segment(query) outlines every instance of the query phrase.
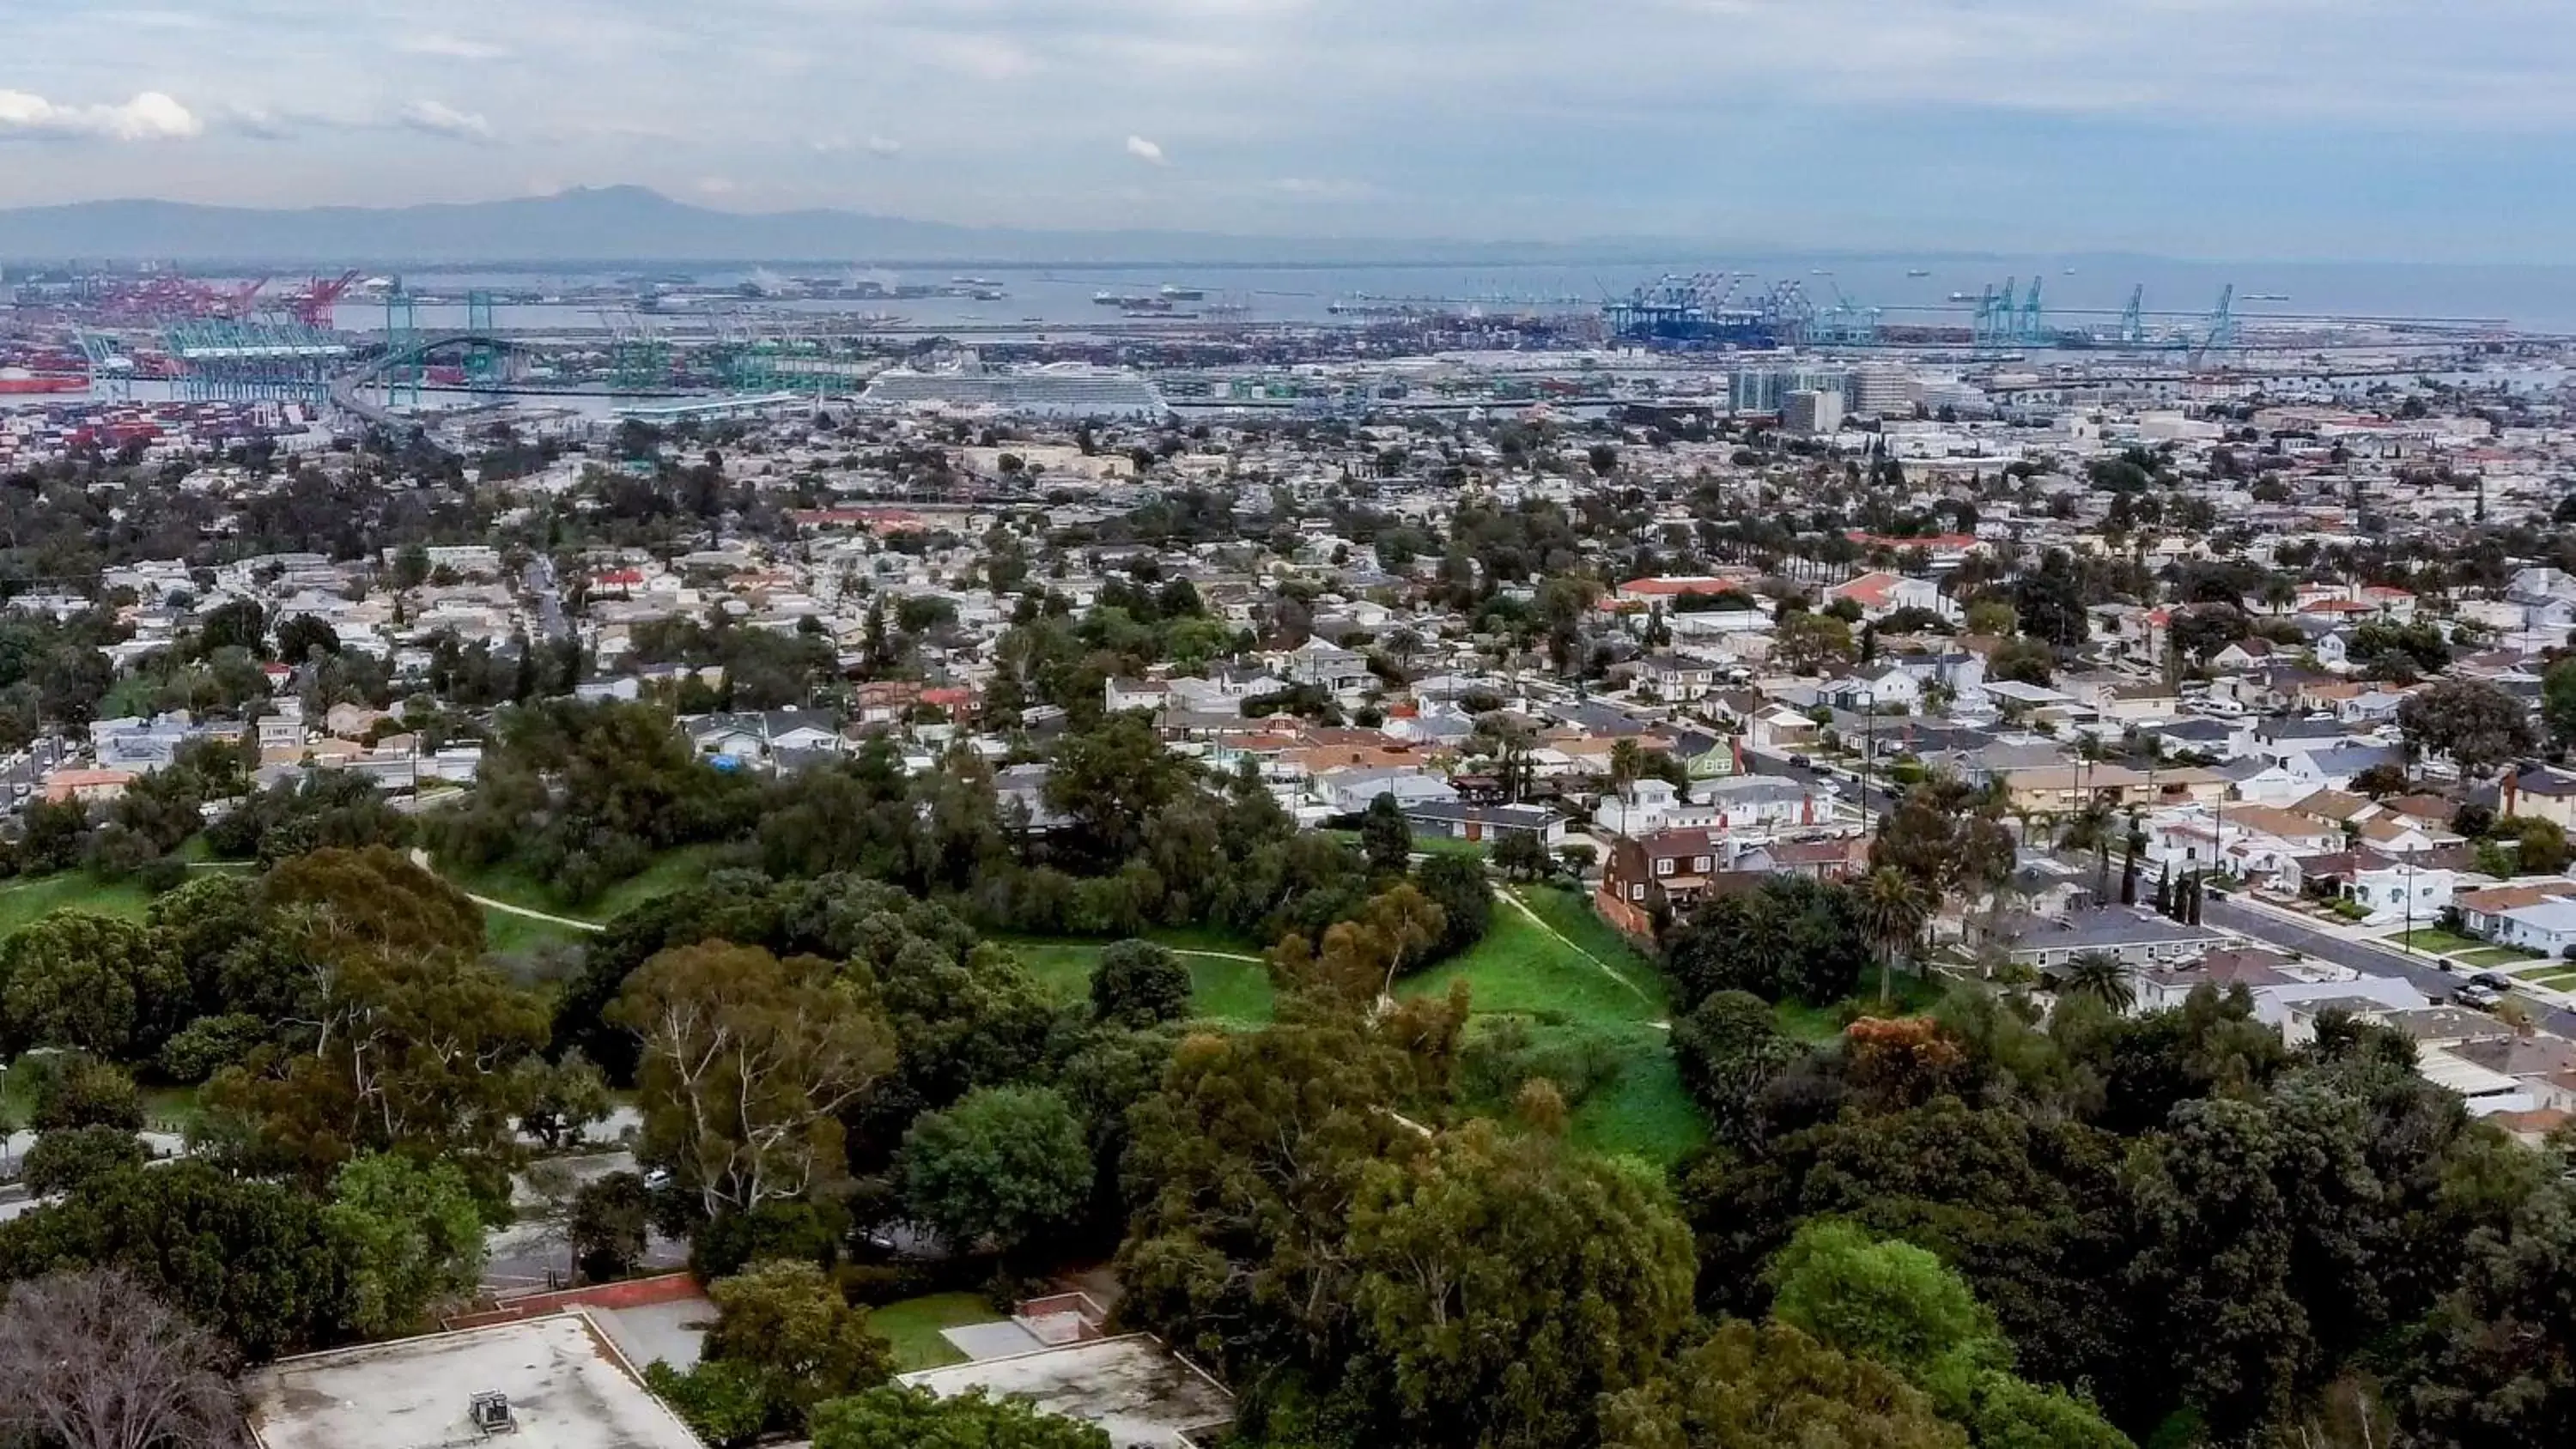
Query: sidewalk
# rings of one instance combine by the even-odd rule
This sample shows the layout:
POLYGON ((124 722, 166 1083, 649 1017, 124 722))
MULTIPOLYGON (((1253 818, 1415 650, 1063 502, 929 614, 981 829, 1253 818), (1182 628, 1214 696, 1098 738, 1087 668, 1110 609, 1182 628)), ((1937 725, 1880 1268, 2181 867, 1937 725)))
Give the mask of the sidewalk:
MULTIPOLYGON (((2441 952, 2421 944, 2408 946, 2406 925, 2356 923, 2330 913, 2315 914, 2290 908, 2263 894, 2240 890, 2229 897, 2234 903, 2296 924, 2312 932, 2413 959, 2462 976, 2489 970, 2513 980, 2516 991, 2543 1005, 2560 1010, 2576 1010, 2576 992, 2543 984, 2537 977, 2568 975, 2572 963, 2548 958, 2470 960, 2466 958, 2501 949, 2482 942, 2441 952)), ((2428 920, 2415 925, 2411 932, 2418 938, 2439 928, 2428 920)))

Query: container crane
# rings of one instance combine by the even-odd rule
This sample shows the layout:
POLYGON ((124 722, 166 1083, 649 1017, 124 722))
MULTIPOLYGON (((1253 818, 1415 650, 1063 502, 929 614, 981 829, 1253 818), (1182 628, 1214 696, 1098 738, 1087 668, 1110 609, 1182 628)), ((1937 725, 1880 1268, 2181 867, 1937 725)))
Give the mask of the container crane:
POLYGON ((293 309, 299 321, 308 327, 325 332, 334 330, 336 305, 359 280, 362 274, 356 270, 350 270, 335 279, 313 278, 303 294, 294 301, 293 309))
POLYGON ((2190 355, 2190 365, 2195 371, 2203 365, 2209 353, 2237 347, 2239 339, 2238 322, 2232 310, 2235 291, 2231 282, 2224 287, 2215 308, 2206 321, 2205 331, 2194 343, 2190 355))

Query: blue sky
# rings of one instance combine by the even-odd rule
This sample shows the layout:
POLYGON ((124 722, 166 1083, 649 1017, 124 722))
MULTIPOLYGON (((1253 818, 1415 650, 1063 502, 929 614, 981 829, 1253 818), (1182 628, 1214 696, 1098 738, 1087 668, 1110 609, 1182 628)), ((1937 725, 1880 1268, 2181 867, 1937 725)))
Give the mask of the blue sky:
POLYGON ((750 211, 826 205, 957 222, 1058 227, 1172 227, 1258 234, 1564 239, 1623 234, 1848 249, 2138 250, 2189 256, 2559 261, 2576 241, 2576 188, 2566 185, 2576 120, 2576 7, 2563 0, 1568 0, 167 0, 0 0, 0 205, 139 196, 257 205, 471 200, 633 181, 700 204, 750 211))

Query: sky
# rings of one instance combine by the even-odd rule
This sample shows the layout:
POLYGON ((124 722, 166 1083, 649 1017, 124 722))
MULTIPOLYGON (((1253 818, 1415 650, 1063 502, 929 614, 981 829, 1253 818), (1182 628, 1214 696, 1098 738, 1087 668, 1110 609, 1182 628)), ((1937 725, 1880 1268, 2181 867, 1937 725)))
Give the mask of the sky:
POLYGON ((1486 0, 162 0, 0 0, 0 206, 136 197, 261 206, 468 201, 629 182, 723 210, 842 207, 927 220, 1050 228, 1170 228, 1256 235, 1570 241, 1617 236, 1856 250, 2134 251, 2196 257, 2550 262, 2576 247, 2574 6, 2563 0, 1486 0))

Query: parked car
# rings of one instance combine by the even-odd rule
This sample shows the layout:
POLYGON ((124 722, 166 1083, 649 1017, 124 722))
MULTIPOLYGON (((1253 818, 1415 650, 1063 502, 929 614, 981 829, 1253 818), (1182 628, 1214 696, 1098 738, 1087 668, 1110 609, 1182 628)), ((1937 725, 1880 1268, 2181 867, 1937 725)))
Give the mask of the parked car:
POLYGON ((2493 971, 2489 970, 2476 972, 2469 979, 2471 984, 2502 994, 2509 994, 2515 985, 2511 979, 2493 971))
POLYGON ((2490 1010, 2502 1001, 2502 994, 2492 988, 2473 983, 2459 987, 2452 997, 2456 1004, 2482 1010, 2490 1010))

